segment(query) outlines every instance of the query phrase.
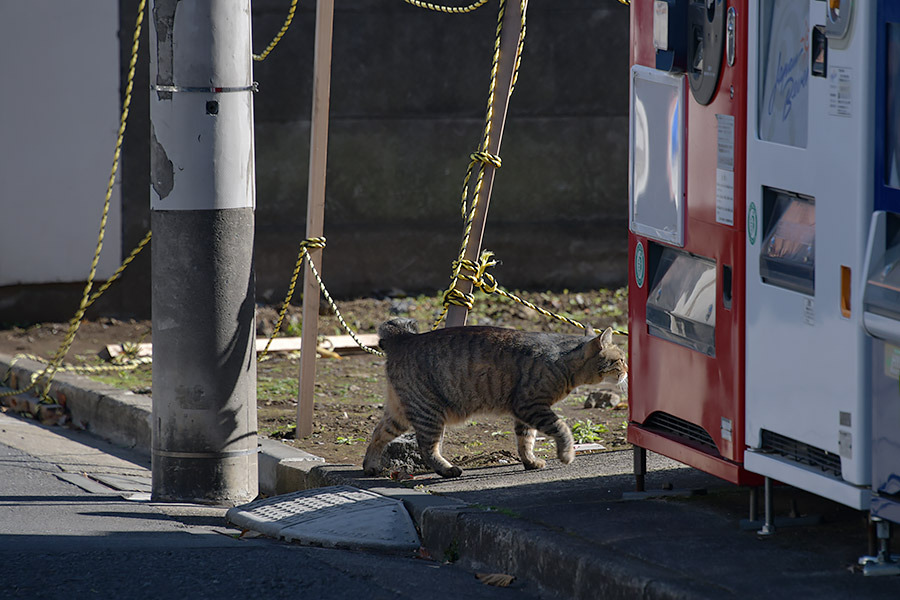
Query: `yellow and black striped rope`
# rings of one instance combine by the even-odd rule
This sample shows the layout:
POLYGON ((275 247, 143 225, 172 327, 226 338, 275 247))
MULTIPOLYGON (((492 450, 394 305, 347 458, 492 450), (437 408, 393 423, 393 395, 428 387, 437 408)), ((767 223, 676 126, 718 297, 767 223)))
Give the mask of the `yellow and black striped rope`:
MULTIPOLYGON (((490 250, 483 250, 478 261, 464 260, 460 262, 458 266, 460 270, 459 278, 470 281, 474 288, 480 289, 487 294, 497 294, 536 311, 544 316, 558 320, 582 329, 588 329, 585 325, 571 318, 544 309, 500 287, 493 276, 488 273, 487 269, 498 264, 490 250)), ((469 309, 473 308, 474 294, 464 294, 460 292, 448 300, 453 303, 465 306, 469 309)), ((627 336, 627 332, 616 330, 616 334, 627 336)), ((445 291, 445 300, 447 295, 445 291)))
POLYGON ((335 314, 341 326, 361 349, 370 354, 383 357, 384 353, 377 349, 365 345, 345 321, 335 302, 327 290, 315 265, 308 253, 306 259, 319 285, 324 297, 335 314))
POLYGON ((309 248, 325 248, 326 240, 324 237, 314 237, 301 241, 298 255, 286 295, 281 307, 275 328, 264 349, 259 355, 257 359, 260 362, 266 359, 270 346, 279 333, 285 316, 295 290, 301 268, 304 260, 308 256, 309 248))
POLYGON ((297 0, 292 0, 288 14, 280 30, 262 53, 258 55, 254 53, 252 56, 253 60, 259 62, 264 60, 271 53, 281 40, 291 25, 296 10, 297 0))
POLYGON ((316 248, 324 249, 326 245, 326 239, 322 237, 313 237, 302 241, 287 293, 281 307, 275 328, 266 345, 258 358, 260 362, 266 359, 270 346, 279 333, 289 305, 294 293, 304 259, 309 263, 310 268, 318 283, 323 295, 338 319, 341 326, 362 350, 377 356, 385 356, 379 350, 366 346, 345 321, 336 303, 328 291, 309 253, 309 249, 316 248))
POLYGON ((449 14, 463 14, 473 12, 488 2, 490 0, 477 0, 469 5, 456 7, 457 6, 452 6, 438 5, 431 3, 418 0, 404 0, 404 2, 417 7, 433 11, 446 13, 449 14))

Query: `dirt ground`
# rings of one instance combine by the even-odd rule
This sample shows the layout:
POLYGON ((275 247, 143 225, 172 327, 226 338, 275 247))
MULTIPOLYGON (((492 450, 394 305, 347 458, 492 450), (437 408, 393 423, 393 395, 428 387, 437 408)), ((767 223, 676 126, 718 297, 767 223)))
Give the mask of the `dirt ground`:
MULTIPOLYGON (((381 415, 384 392, 384 358, 353 351, 338 358, 318 358, 312 435, 295 440, 299 362, 297 354, 277 354, 258 364, 258 428, 261 435, 283 441, 326 459, 329 463, 361 465, 368 438, 381 415)), ((592 444, 611 450, 626 448, 627 400, 609 385, 580 387, 554 408, 573 429, 577 443, 592 444)), ((463 467, 518 463, 511 417, 476 417, 445 433, 444 456, 463 467)), ((625 330, 627 310, 625 289, 580 292, 540 293, 520 293, 522 297, 545 309, 599 328, 610 326, 625 330)), ((420 331, 429 330, 440 308, 437 295, 378 299, 369 298, 340 302, 340 309, 350 326, 362 333, 374 333, 381 322, 395 315, 417 318, 420 331)), ((72 364, 100 364, 99 354, 107 344, 153 341, 150 321, 125 321, 103 318, 82 323, 66 361, 72 364)), ((475 309, 470 313, 469 324, 502 326, 535 331, 555 331, 578 334, 581 330, 499 297, 479 296, 475 309)), ((26 353, 48 358, 53 356, 66 335, 68 323, 41 323, 37 324, 0 325, 0 353, 11 355, 26 353)), ((151 367, 147 366, 130 373, 93 376, 100 380, 141 393, 150 392, 151 367)), ((261 306, 257 310, 258 336, 270 336, 277 317, 277 307, 261 306)), ((300 336, 300 307, 291 306, 280 335, 300 336)), ((322 314, 319 319, 319 335, 343 335, 334 314, 322 314)), ((539 456, 555 457, 554 441, 540 438, 535 448, 539 456)), ((616 335, 616 341, 625 347, 628 338, 616 335)), ((583 451, 602 451, 598 446, 585 446, 583 451)))

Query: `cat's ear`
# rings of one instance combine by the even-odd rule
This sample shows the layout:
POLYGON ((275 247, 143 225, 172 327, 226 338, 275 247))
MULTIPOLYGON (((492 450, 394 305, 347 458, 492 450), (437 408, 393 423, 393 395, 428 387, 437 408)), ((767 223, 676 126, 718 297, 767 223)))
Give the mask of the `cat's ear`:
POLYGON ((605 347, 613 344, 612 337, 613 339, 613 328, 609 327, 601 334, 600 339, 601 344, 605 347))
POLYGON ((595 331, 593 327, 589 324, 585 324, 584 327, 585 333, 583 334, 587 337, 594 337, 594 333, 595 331))

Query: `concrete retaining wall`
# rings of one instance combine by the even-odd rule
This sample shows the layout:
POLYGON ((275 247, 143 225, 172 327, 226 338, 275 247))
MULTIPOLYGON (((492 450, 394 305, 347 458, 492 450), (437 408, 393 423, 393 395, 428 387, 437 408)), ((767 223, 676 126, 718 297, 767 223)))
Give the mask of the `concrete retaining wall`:
MULTIPOLYGON (((477 148, 483 123, 498 2, 493 1, 469 15, 447 15, 418 9, 399 1, 354 0, 338 3, 335 14, 330 134, 325 224, 324 276, 331 292, 341 298, 394 290, 433 292, 446 286, 462 233, 459 199, 469 154, 477 148)), ((629 9, 614 0, 532 0, 529 4, 525 52, 501 147, 503 167, 496 176, 484 244, 504 263, 492 270, 499 283, 509 288, 581 289, 624 284, 627 274, 626 233, 629 9)), ((279 301, 285 290, 305 227, 314 31, 314 5, 300 3, 293 26, 269 58, 253 67, 260 91, 255 97, 257 180, 257 294, 261 301, 279 301)), ((122 254, 127 254, 147 230, 149 208, 147 95, 136 93, 123 156, 122 254)), ((46 319, 56 305, 60 318, 71 317, 80 287, 34 286, 30 288, 0 288, 0 321, 46 319), (39 300, 53 296, 57 300, 44 307, 39 300)), ((149 258, 141 257, 98 307, 99 312, 149 316, 149 258)), ((289 0, 254 0, 254 48, 259 53, 283 23, 289 0)), ((129 2, 121 2, 120 35, 124 73, 134 16, 129 2)), ((142 46, 136 89, 147 90, 147 42, 142 46)))

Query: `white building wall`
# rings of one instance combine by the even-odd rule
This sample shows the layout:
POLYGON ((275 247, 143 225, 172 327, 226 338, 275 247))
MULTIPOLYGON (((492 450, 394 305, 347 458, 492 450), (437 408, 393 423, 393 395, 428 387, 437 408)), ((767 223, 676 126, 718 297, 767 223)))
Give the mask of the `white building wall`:
MULTIPOLYGON (((102 209, 112 161, 120 113, 119 80, 118 0, 0 0, 0 72, 4 83, 0 96, 0 286, 8 285, 86 281, 99 230, 102 209)), ((121 261, 120 185, 115 183, 98 277, 109 277, 121 261)))

